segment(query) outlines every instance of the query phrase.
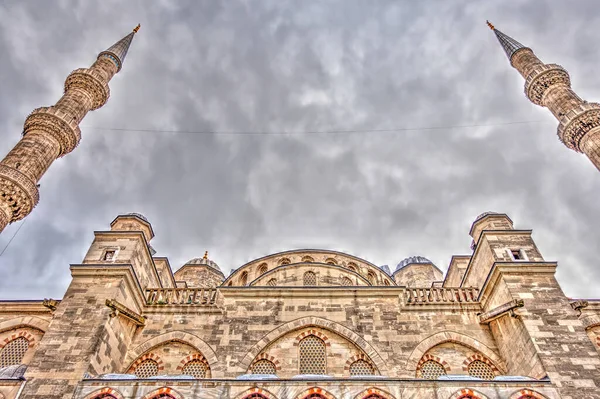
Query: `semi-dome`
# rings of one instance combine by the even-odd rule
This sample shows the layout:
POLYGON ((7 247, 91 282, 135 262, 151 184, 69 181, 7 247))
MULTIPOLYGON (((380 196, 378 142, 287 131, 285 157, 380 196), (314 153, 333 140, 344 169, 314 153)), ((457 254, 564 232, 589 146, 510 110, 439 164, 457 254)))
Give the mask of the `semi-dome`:
POLYGON ((401 269, 410 264, 434 264, 430 260, 424 257, 420 256, 414 256, 403 259, 399 264, 398 264, 395 271, 397 271, 401 269))

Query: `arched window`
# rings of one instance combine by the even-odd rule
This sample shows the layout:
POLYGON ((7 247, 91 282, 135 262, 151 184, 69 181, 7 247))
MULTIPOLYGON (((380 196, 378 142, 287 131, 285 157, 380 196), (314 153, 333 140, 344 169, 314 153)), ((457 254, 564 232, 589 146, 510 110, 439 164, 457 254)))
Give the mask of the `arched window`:
POLYGON ((182 369, 181 374, 193 376, 195 379, 207 378, 207 374, 209 370, 208 364, 200 359, 195 359, 186 363, 182 369))
POLYGON ((326 374, 326 346, 324 341, 314 335, 309 335, 301 340, 299 344, 299 374, 326 374))
POLYGON ((376 283, 376 277, 372 272, 368 272, 367 277, 368 281, 373 285, 377 284, 376 283))
POLYGON ((249 395, 244 397, 244 399, 267 399, 267 398, 259 393, 253 393, 249 395))
POLYGON ((385 399, 384 397, 377 394, 372 394, 368 396, 363 399, 385 399))
POLYGON ((233 284, 233 282, 231 281, 229 281, 228 286, 232 286, 233 284))
POLYGON ((444 369, 443 365, 433 360, 428 360, 423 363, 419 369, 417 375, 420 378, 432 380, 436 380, 441 376, 446 374, 445 367, 444 369))
POLYGON ((276 374, 276 367, 274 363, 270 361, 265 359, 261 359, 253 364, 252 367, 252 374, 268 374, 272 375, 276 374))
POLYGON ((262 263, 258 268, 258 275, 261 275, 267 272, 268 270, 268 265, 266 263, 262 263))
POLYGON ((290 259, 288 258, 282 258, 279 263, 281 265, 287 265, 291 263, 290 259))
POLYGON ((370 363, 364 360, 360 359, 351 364, 349 368, 350 374, 352 376, 356 376, 373 375, 374 373, 373 367, 372 367, 370 363))
POLYGON ((496 376, 491 366, 484 362, 479 360, 473 360, 468 366, 468 374, 473 377, 480 378, 486 380, 491 380, 496 376))
POLYGON ((157 375, 159 367, 157 362, 151 359, 146 359, 139 364, 135 369, 134 374, 139 378, 150 378, 157 375))
POLYGON ((390 282, 386 279, 385 281, 384 279, 384 283, 386 286, 390 286, 390 282))
POLYGON ((356 266, 349 264, 348 267, 348 269, 354 272, 357 272, 358 269, 357 266, 356 266))
POLYGON ((245 271, 241 274, 240 279, 240 285, 245 286, 247 283, 248 275, 247 271, 245 271))
POLYGON ((337 265, 337 261, 333 258, 327 258, 325 261, 326 264, 333 265, 337 265))
POLYGON ((302 257, 302 262, 309 263, 315 262, 314 261, 314 259, 310 256, 307 255, 302 257))
POLYGON ((303 399, 327 399, 324 396, 318 393, 313 393, 308 395, 303 399))
POLYGON ((303 276, 303 285, 306 286, 316 286, 317 284, 317 280, 316 275, 314 272, 308 271, 309 272, 305 272, 303 276))
POLYGON ((340 279, 340 285, 345 286, 350 286, 354 285, 351 279, 345 276, 340 279))
POLYGON ((25 354, 29 347, 29 342, 26 338, 22 337, 17 337, 6 344, 2 349, 0 353, 0 367, 5 367, 13 365, 20 365, 25 354))
POLYGON ((267 283, 268 286, 276 286, 277 284, 277 280, 275 278, 271 278, 267 283))

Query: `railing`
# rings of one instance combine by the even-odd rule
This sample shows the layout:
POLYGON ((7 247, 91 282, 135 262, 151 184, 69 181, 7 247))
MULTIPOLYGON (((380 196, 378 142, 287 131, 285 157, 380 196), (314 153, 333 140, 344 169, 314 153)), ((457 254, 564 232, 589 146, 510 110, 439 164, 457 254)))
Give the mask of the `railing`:
POLYGON ((215 304, 216 296, 217 292, 216 289, 210 288, 153 288, 151 289, 146 289, 146 301, 148 305, 193 305, 210 306, 215 304))
POLYGON ((469 303, 478 302, 478 298, 479 290, 476 288, 407 288, 407 303, 415 304, 416 303, 450 303, 457 302, 462 303, 467 302, 469 303))

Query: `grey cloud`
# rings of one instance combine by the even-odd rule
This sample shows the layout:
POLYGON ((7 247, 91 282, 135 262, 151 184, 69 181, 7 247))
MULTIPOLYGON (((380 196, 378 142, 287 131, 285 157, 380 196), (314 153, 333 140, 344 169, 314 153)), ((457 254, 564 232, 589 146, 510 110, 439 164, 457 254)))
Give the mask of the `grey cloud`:
MULTIPOLYGON (((18 139, 26 113, 35 107, 51 104, 60 97, 63 80, 72 69, 89 65, 96 55, 141 22, 143 27, 132 46, 123 69, 112 82, 109 104, 85 117, 80 148, 54 164, 42 181, 41 201, 0 261, 11 277, 0 281, 2 298, 60 297, 69 281, 68 264, 81 261, 95 231, 105 229, 117 213, 135 211, 147 215, 157 235, 152 245, 176 267, 207 250, 226 273, 253 258, 289 248, 314 247, 344 250, 380 264, 394 265, 408 255, 423 254, 445 269, 451 255, 469 253, 469 227, 476 214, 491 209, 509 213, 519 228, 533 228, 536 241, 546 259, 560 261, 558 276, 568 296, 598 296, 593 283, 600 277, 596 262, 600 207, 595 199, 600 191, 599 174, 585 158, 567 150, 555 137, 556 123, 550 113, 529 103, 523 94, 523 83, 484 24, 486 19, 536 51, 543 60, 563 64, 571 73, 575 89, 590 101, 600 98, 597 52, 591 51, 597 41, 600 4, 592 0, 570 4, 551 1, 472 2, 306 1, 226 2, 203 1, 119 2, 32 1, 0 5, 0 50, 4 56, 0 68, 3 90, 0 99, 0 150, 5 154, 18 139), (533 121, 537 123, 457 129, 345 134, 280 135, 213 135, 108 131, 90 127, 200 131, 284 131, 349 130, 506 123, 512 121, 533 121)), ((17 224, 0 235, 2 247, 17 229, 17 224)))

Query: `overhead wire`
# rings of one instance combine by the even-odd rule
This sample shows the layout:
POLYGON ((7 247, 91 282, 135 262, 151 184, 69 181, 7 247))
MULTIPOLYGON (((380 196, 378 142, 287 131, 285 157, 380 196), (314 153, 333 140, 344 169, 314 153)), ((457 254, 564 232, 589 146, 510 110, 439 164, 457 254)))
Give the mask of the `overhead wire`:
POLYGON ((25 223, 27 219, 23 219, 23 220, 13 235, 9 240, 3 249, 0 253, 0 257, 3 255, 11 243, 17 235, 25 223))
POLYGON ((263 131, 259 130, 239 131, 201 130, 196 131, 188 130, 173 130, 151 129, 129 128, 90 126, 82 126, 82 128, 87 129, 109 131, 156 133, 196 134, 201 135, 307 135, 330 134, 345 134, 368 133, 390 133, 408 131, 417 131, 440 130, 491 127, 528 124, 543 123, 546 121, 514 121, 512 122, 482 124, 456 125, 396 128, 378 129, 362 129, 340 130, 314 130, 292 131, 263 131))

